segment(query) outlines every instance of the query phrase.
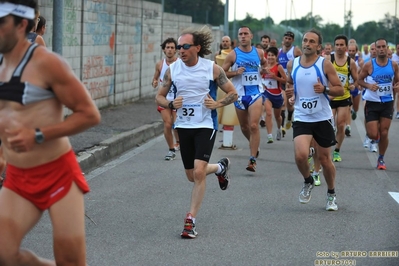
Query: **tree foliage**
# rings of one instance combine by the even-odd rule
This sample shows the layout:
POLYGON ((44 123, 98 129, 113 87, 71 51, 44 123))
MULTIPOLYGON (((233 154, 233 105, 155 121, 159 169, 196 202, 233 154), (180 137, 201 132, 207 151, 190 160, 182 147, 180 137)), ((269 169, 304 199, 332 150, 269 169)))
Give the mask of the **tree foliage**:
MULTIPOLYGON (((353 15, 349 10, 345 16, 345 25, 342 27, 334 23, 329 23, 323 24, 323 18, 318 15, 313 15, 310 13, 298 19, 286 20, 281 21, 280 25, 275 25, 274 20, 270 17, 259 19, 254 18, 252 14, 247 13, 245 19, 235 22, 238 27, 244 25, 249 26, 252 30, 255 36, 260 36, 266 33, 279 41, 282 39, 285 30, 290 29, 303 33, 311 28, 315 28, 321 31, 325 42, 332 42, 337 34, 345 34, 350 38, 354 38, 360 44, 370 43, 374 41, 378 38, 384 38, 393 43, 399 43, 399 19, 387 13, 380 21, 369 21, 359 25, 355 30, 352 25, 353 15)), ((164 0, 164 12, 180 14, 191 16, 194 23, 205 24, 210 24, 215 26, 224 25, 224 4, 219 0, 203 0, 199 1, 185 0, 164 0)), ((229 34, 234 40, 237 36, 237 32, 233 32, 233 22, 229 22, 229 34)), ((147 0, 153 2, 162 3, 162 0, 147 0)), ((300 44, 300 38, 296 38, 296 44, 300 44)), ((261 41, 256 39, 254 42, 261 41)))

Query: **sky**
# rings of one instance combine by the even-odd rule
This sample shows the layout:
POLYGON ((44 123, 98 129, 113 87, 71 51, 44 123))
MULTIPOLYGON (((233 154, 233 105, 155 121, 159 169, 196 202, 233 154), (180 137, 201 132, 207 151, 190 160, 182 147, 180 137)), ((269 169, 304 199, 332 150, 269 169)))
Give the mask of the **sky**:
MULTIPOLYGON (((344 24, 345 5, 347 13, 351 8, 353 15, 353 19, 352 23, 355 29, 360 25, 368 21, 379 21, 383 19, 385 14, 388 13, 392 16, 395 16, 395 3, 397 3, 396 14, 399 17, 399 0, 229 0, 229 21, 234 21, 234 3, 235 5, 235 14, 236 20, 241 20, 245 18, 247 13, 255 18, 260 19, 270 15, 275 24, 279 24, 282 20, 289 19, 298 19, 308 14, 312 9, 312 1, 313 3, 313 14, 318 15, 323 18, 322 24, 331 23, 339 24, 342 28, 344 24), (291 8, 291 2, 293 2, 293 8, 291 8)), ((227 0, 221 0, 224 4, 227 0)))

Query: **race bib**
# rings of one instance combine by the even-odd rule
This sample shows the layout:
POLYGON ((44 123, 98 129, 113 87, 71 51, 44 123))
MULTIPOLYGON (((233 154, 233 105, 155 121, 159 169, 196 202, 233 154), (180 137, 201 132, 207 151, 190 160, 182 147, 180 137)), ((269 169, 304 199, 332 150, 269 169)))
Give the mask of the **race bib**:
POLYGON ((344 74, 340 73, 337 73, 340 80, 342 86, 345 86, 346 85, 348 76, 344 74))
POLYGON ((179 119, 180 120, 186 122, 190 122, 197 123, 202 121, 202 104, 183 104, 182 108, 177 109, 177 116, 179 119))
POLYGON ((380 82, 379 87, 376 92, 377 92, 378 97, 379 96, 384 96, 391 95, 393 91, 393 84, 391 83, 381 83, 380 82))
POLYGON ((257 85, 259 84, 260 76, 258 72, 244 72, 242 75, 242 85, 246 86, 253 85, 257 85))
POLYGON ((322 110, 322 108, 320 100, 320 96, 315 96, 313 97, 301 97, 299 100, 300 106, 302 110, 301 111, 307 114, 313 114, 318 112, 322 110))
POLYGON ((262 84, 268 88, 269 89, 273 89, 278 88, 278 85, 277 80, 271 79, 262 79, 262 84))

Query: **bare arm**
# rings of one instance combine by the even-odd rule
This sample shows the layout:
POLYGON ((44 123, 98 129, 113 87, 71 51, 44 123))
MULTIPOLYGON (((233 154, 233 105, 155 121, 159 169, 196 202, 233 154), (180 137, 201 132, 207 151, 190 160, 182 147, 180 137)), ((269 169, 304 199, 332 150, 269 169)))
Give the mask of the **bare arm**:
POLYGON ((357 82, 358 78, 358 73, 356 64, 354 60, 352 59, 351 58, 350 63, 351 74, 353 81, 353 83, 352 84, 348 84, 350 85, 350 89, 352 90, 356 88, 358 84, 357 82))
POLYGON ((46 47, 46 45, 44 39, 43 40, 42 36, 38 35, 37 36, 35 40, 35 44, 36 43, 45 47, 46 47))
POLYGON ((361 87, 366 88, 371 88, 371 85, 373 84, 370 84, 364 81, 370 74, 371 66, 371 61, 369 61, 362 67, 358 76, 358 83, 361 87))
POLYGON ((167 95, 171 87, 172 83, 170 75, 170 69, 167 69, 164 75, 162 82, 159 87, 156 97, 156 100, 157 104, 165 108, 168 108, 169 102, 166 98, 167 95))
POLYGON ((41 129, 47 140, 50 140, 79 133, 99 123, 100 121, 100 115, 99 111, 84 85, 76 76, 65 60, 61 57, 43 48, 40 52, 38 51, 35 58, 42 58, 35 61, 40 63, 36 66, 46 74, 41 77, 46 81, 46 83, 53 91, 59 101, 73 112, 67 119, 57 124, 46 126, 41 129))
POLYGON ((287 77, 283 68, 280 64, 278 67, 278 70, 281 77, 278 77, 277 75, 276 80, 282 84, 285 84, 287 80, 287 77))
POLYGON ((233 65, 235 60, 236 60, 236 55, 234 50, 230 52, 226 57, 222 67, 227 77, 227 78, 231 78, 238 75, 242 74, 243 71, 235 70, 237 71, 230 71, 231 66, 233 65))
POLYGON ((295 46, 294 52, 294 56, 297 57, 302 55, 302 52, 298 46, 295 46))
POLYGON ((160 72, 161 68, 162 60, 158 62, 155 66, 155 71, 154 76, 152 81, 152 85, 154 89, 155 88, 158 86, 158 82, 160 77, 160 72))
POLYGON ((335 69, 331 62, 327 60, 324 60, 324 65, 325 73, 329 81, 329 95, 335 97, 344 95, 344 89, 342 85, 335 69))
POLYGON ((236 101, 238 97, 237 91, 236 90, 234 86, 231 82, 227 77, 224 71, 220 66, 214 64, 213 68, 213 72, 215 80, 215 81, 220 88, 226 93, 225 97, 221 99, 216 102, 216 108, 222 107, 230 104, 236 101))

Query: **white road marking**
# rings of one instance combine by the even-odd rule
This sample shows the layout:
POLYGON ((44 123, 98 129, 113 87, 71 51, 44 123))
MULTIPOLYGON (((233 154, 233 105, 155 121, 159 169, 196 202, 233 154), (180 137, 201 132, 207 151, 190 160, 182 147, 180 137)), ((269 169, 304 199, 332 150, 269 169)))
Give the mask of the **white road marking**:
POLYGON ((143 145, 133 149, 125 153, 119 157, 115 159, 114 159, 102 166, 95 169, 85 176, 86 180, 88 181, 94 178, 115 167, 135 156, 141 153, 145 150, 164 140, 164 137, 165 136, 161 135, 157 137, 143 144, 143 145))
POLYGON ((399 203, 399 193, 397 192, 388 192, 395 201, 399 203))

